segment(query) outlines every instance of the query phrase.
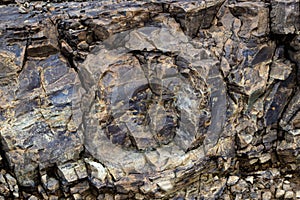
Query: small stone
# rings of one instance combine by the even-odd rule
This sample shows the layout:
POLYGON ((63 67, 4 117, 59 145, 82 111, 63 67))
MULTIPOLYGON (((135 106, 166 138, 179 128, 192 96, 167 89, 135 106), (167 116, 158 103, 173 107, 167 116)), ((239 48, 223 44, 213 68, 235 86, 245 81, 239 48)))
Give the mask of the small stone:
POLYGON ((265 163, 271 159, 271 155, 267 153, 268 154, 262 154, 259 158, 259 159, 261 163, 265 163))
POLYGON ((13 177, 8 173, 6 174, 5 175, 6 179, 10 189, 10 191, 13 191, 14 190, 14 186, 18 185, 17 184, 17 182, 15 178, 13 177))
POLYGON ((74 167, 76 168, 74 168, 77 175, 78 179, 82 179, 87 177, 88 176, 85 164, 83 162, 79 162, 77 166, 74 167))
POLYGON ((114 200, 114 196, 111 194, 105 194, 105 195, 104 199, 107 200, 114 200))
POLYGON ((58 166, 59 171, 59 175, 67 181, 67 183, 71 183, 77 180, 85 178, 88 176, 87 173, 86 168, 84 162, 80 161, 71 163, 68 163, 58 166))
POLYGON ((73 196, 74 200, 83 200, 82 196, 79 194, 74 194, 73 196))
POLYGON ((292 174, 289 174, 285 175, 285 178, 292 178, 294 176, 292 174))
POLYGON ((264 145, 266 143, 271 143, 277 139, 277 131, 270 131, 269 133, 263 136, 263 141, 264 145))
POLYGON ((282 188, 283 183, 281 179, 276 185, 277 190, 278 189, 282 189, 282 188))
POLYGON ((72 47, 65 41, 63 39, 61 42, 61 50, 64 55, 68 56, 72 55, 73 51, 72 47))
POLYGON ((69 183, 73 182, 77 180, 78 180, 78 178, 74 169, 75 168, 59 167, 61 173, 63 178, 69 183))
POLYGON ((2 173, 0 173, 0 184, 1 182, 0 187, 0 194, 4 195, 5 196, 9 196, 10 192, 10 190, 8 184, 7 184, 5 179, 2 173))
POLYGON ((98 189, 100 189, 104 187, 105 187, 106 183, 99 180, 100 179, 95 178, 91 178, 91 180, 90 180, 93 185, 94 186, 98 189))
POLYGON ((90 167, 91 172, 91 176, 96 178, 102 181, 103 183, 107 175, 107 171, 106 170, 101 163, 96 162, 86 159, 85 161, 88 165, 89 169, 90 167))
POLYGON ((80 32, 77 37, 78 37, 79 42, 80 41, 82 41, 86 40, 86 32, 84 31, 82 32, 80 32))
POLYGON ((27 199, 30 200, 38 200, 38 198, 36 196, 32 195, 27 199))
POLYGON ((300 199, 300 190, 296 191, 296 198, 299 199, 300 199))
POLYGON ((220 180, 219 179, 219 177, 218 176, 214 176, 213 180, 216 181, 220 180))
POLYGON ((280 176, 280 171, 278 170, 279 169, 273 168, 269 170, 271 173, 273 177, 280 176))
POLYGON ((10 190, 9 190, 8 186, 7 186, 3 184, 1 184, 0 187, 0 193, 3 195, 8 196, 10 194, 10 190))
POLYGON ((241 179, 240 179, 237 184, 236 184, 232 186, 231 187, 231 192, 241 193, 247 190, 248 189, 248 185, 245 180, 241 179))
POLYGON ((243 195, 239 193, 237 195, 236 193, 235 200, 243 200, 243 195))
POLYGON ((19 198, 19 187, 18 187, 16 179, 8 173, 5 176, 10 189, 10 191, 14 192, 13 193, 13 195, 15 198, 19 198))
POLYGON ((223 196, 224 200, 231 200, 230 195, 228 194, 226 194, 223 196))
POLYGON ((275 195, 276 189, 276 187, 273 180, 271 180, 270 183, 271 184, 270 188, 270 192, 275 195), (271 183, 271 181, 272 181, 272 182, 271 183))
POLYGON ((284 188, 282 189, 286 191, 291 190, 291 187, 289 183, 284 183, 282 187, 284 188))
POLYGON ((58 196, 54 195, 50 195, 49 198, 49 200, 58 200, 60 198, 58 196))
POLYGON ((275 78, 273 79, 283 80, 287 79, 290 74, 292 70, 291 64, 286 64, 282 62, 276 61, 274 61, 271 66, 270 77, 275 78))
POLYGON ((107 38, 109 35, 108 31, 103 27, 98 25, 94 25, 96 26, 93 28, 96 41, 97 40, 101 40, 101 41, 107 38))
POLYGON ((261 183, 257 183, 256 186, 261 189, 265 189, 265 185, 261 183))
POLYGON ((254 178, 253 176, 249 176, 245 179, 248 183, 249 181, 252 185, 253 184, 254 178))
POLYGON ((40 185, 38 185, 38 192, 41 196, 42 194, 43 199, 48 199, 47 193, 45 192, 44 188, 40 185))
POLYGON ((268 192, 264 192, 262 196, 262 199, 265 200, 270 200, 272 197, 272 195, 270 191, 266 191, 268 192))
POLYGON ((79 28, 81 25, 81 23, 77 21, 73 22, 71 25, 70 23, 70 28, 74 30, 80 29, 79 28))
POLYGON ((0 176, 0 183, 5 184, 6 184, 6 181, 3 175, 5 172, 2 173, 1 171, 0 176))
POLYGON ((252 159, 249 161, 250 166, 251 165, 255 164, 258 160, 257 158, 256 158, 252 159))
POLYGON ((227 185, 230 186, 231 186, 237 183, 239 179, 239 177, 237 176, 229 176, 228 180, 227 181, 227 185))
MULTIPOLYGON (((88 194, 84 196, 84 200, 95 200, 96 198, 96 196, 94 194, 90 193, 88 193, 88 194)), ((83 195, 82 194, 82 196, 83 196, 83 195)))
POLYGON ((29 194, 23 191, 22 190, 22 194, 25 199, 27 199, 33 194, 29 194))
POLYGON ((24 7, 25 6, 20 6, 18 10, 19 10, 19 13, 23 14, 27 14, 29 11, 30 10, 24 7))
POLYGON ((258 196, 260 196, 260 193, 258 192, 251 192, 250 194, 250 198, 253 199, 258 199, 258 196))
POLYGON ((128 195, 122 194, 116 194, 114 198, 116 200, 121 200, 128 199, 128 195))
POLYGON ((148 193, 146 192, 157 190, 158 188, 159 187, 155 184, 146 184, 141 187, 140 186, 140 190, 144 193, 148 193))
POLYGON ((86 38, 86 42, 89 44, 91 44, 92 43, 94 39, 93 40, 93 35, 91 34, 87 34, 86 38))
POLYGON ((245 147, 251 143, 253 139, 253 136, 250 134, 240 133, 242 134, 238 134, 239 140, 242 148, 245 147))
POLYGON ((136 194, 135 195, 135 199, 138 200, 142 200, 146 198, 142 195, 143 194, 138 193, 136 194))
POLYGON ((285 191, 281 189, 277 189, 275 196, 277 198, 281 198, 285 193, 285 191))
POLYGON ((47 189, 51 191, 55 191, 59 189, 59 181, 54 178, 50 177, 52 178, 49 178, 48 182, 47 180, 47 186, 46 184, 47 189))
POLYGON ((35 10, 42 11, 43 9, 43 7, 44 5, 40 3, 35 4, 33 5, 35 10))
POLYGON ((170 180, 164 180, 166 181, 162 181, 156 184, 162 189, 162 190, 167 192, 168 191, 169 191, 173 189, 173 186, 170 180))
POLYGON ((105 198, 105 194, 100 194, 97 196, 97 200, 103 200, 105 198))
POLYGON ((77 46, 79 50, 88 50, 89 48, 89 46, 87 42, 85 41, 81 41, 83 42, 80 42, 77 46))
POLYGON ((294 192, 292 191, 287 191, 284 196, 285 199, 293 199, 294 197, 294 192))
POLYGON ((77 194, 75 193, 82 194, 89 189, 89 183, 86 181, 82 182, 81 182, 77 184, 73 187, 70 189, 70 192, 73 194, 77 194))

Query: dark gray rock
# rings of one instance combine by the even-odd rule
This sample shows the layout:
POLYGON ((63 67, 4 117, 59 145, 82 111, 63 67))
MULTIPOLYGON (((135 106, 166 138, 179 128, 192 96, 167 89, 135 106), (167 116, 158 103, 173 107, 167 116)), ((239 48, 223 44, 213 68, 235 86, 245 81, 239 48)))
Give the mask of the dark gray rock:
POLYGON ((271 25, 271 31, 276 34, 295 34, 299 32, 300 28, 300 23, 299 19, 300 13, 300 2, 296 0, 290 0, 286 1, 280 0, 271 0, 271 11, 270 15, 271 25))

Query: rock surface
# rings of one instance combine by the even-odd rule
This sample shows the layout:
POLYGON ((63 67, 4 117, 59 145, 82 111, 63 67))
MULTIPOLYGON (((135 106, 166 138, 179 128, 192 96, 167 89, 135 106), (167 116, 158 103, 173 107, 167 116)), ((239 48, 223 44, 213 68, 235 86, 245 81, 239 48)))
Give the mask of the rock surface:
POLYGON ((5 0, 0 2, 0 182, 0 199, 189 199, 294 199, 300 197, 299 156, 300 142, 300 2, 296 0, 273 0, 267 1, 251 0, 203 0, 95 1, 15 1, 5 0))

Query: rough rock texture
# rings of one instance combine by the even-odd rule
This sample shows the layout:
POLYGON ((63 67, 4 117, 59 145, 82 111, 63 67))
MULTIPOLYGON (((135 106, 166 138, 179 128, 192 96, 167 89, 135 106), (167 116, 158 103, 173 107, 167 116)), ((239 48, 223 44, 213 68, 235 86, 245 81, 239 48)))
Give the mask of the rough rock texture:
POLYGON ((12 0, 1 0, 0 9, 0 199, 178 199, 300 199, 300 193, 300 89, 300 0, 203 0, 95 1, 58 1, 52 2, 12 0))

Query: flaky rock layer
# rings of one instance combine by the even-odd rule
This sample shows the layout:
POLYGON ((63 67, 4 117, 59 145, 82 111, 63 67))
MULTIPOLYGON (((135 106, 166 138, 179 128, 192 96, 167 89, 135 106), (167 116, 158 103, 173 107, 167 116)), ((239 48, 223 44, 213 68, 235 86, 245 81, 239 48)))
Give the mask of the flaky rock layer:
POLYGON ((281 199, 300 199, 299 159, 300 139, 300 94, 299 90, 300 72, 300 2, 296 0, 252 0, 202 0, 96 1, 58 1, 52 2, 34 1, 0 1, 0 85, 0 199, 281 199))

